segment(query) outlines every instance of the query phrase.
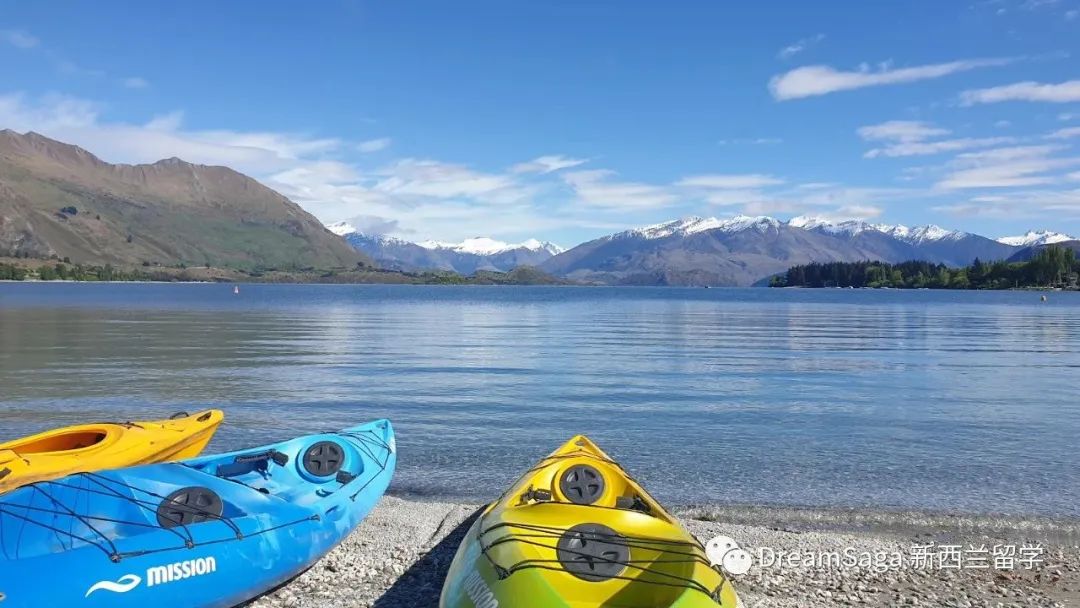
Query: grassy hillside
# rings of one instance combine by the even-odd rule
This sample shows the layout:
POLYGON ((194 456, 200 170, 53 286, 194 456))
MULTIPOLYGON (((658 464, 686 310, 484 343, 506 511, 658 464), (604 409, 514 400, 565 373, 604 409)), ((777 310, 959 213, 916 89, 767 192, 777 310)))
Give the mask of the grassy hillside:
POLYGON ((0 130, 0 255, 40 258, 66 258, 79 263, 136 266, 207 266, 248 270, 265 269, 353 268, 370 264, 371 260, 325 229, 320 222, 284 196, 229 168, 197 165, 173 158, 148 165, 116 165, 103 162, 85 150, 31 133, 24 134, 0 130))

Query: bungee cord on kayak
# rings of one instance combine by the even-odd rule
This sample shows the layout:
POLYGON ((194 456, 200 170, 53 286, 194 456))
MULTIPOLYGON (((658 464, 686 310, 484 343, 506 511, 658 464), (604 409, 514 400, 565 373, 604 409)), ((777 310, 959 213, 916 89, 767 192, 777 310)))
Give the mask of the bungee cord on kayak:
MULTIPOLYGON (((23 504, 15 505, 0 499, 0 513, 49 530, 72 541, 79 541, 100 548, 114 563, 130 556, 184 549, 220 543, 269 532, 320 518, 318 514, 246 533, 220 510, 184 502, 176 502, 173 496, 165 496, 150 490, 96 473, 86 472, 72 475, 64 481, 53 480, 29 484, 26 489, 44 497, 55 509, 23 504), (156 524, 146 520, 124 519, 96 514, 77 512, 55 496, 48 488, 67 489, 126 502, 156 516, 158 520, 156 524), (184 544, 147 550, 119 552, 110 537, 93 522, 123 525, 150 529, 160 528, 177 536, 184 544), (232 533, 231 537, 197 541, 191 532, 190 525, 211 520, 218 522, 229 528, 232 533), (85 535, 58 528, 17 510, 51 516, 66 516, 76 519, 89 534, 85 535), (121 489, 132 491, 132 495, 121 493, 121 489)), ((339 432, 333 434, 346 440, 375 464, 365 482, 349 496, 352 501, 385 470, 390 457, 389 444, 379 438, 373 431, 339 432)), ((268 451, 233 459, 243 464, 274 462, 280 466, 286 466, 287 456, 278 452, 268 451)), ((219 472, 219 477, 256 491, 262 490, 233 477, 219 472)), ((350 476, 346 479, 335 478, 343 487, 356 476, 350 476)), ((0 526, 0 547, 6 548, 3 538, 4 527, 0 526)))
POLYGON ((86 471, 25 485, 0 497, 0 570, 6 574, 0 584, 5 606, 70 605, 91 597, 110 606, 140 608, 150 602, 159 608, 239 604, 297 575, 330 550, 360 523, 387 487, 396 465, 396 446, 391 425, 383 420, 337 432, 301 437, 276 444, 214 456, 102 472, 86 471), (180 596, 159 593, 158 585, 196 577, 180 596), (58 579, 50 578, 61 567, 67 572, 58 579))
MULTIPOLYGON (((588 561, 596 560, 609 564, 633 568, 645 574, 672 579, 672 581, 653 580, 616 574, 605 575, 605 578, 615 578, 630 581, 672 586, 682 586, 695 589, 715 599, 717 591, 708 589, 693 579, 672 574, 638 564, 675 564, 698 563, 711 568, 709 561, 700 554, 691 552, 682 552, 664 548, 658 550, 664 555, 684 556, 688 559, 653 559, 641 560, 608 558, 603 555, 545 544, 534 539, 560 539, 573 528, 548 527, 532 525, 499 523, 481 530, 479 536, 485 536, 496 530, 504 528, 520 528, 534 534, 523 534, 511 532, 485 544, 481 541, 481 552, 490 560, 500 579, 504 579, 521 570, 529 568, 564 569, 565 559, 525 559, 508 566, 500 565, 490 558, 489 549, 504 543, 518 542, 546 549, 555 549, 564 554, 570 554, 588 561)), ((655 545, 666 546, 701 547, 694 543, 632 536, 617 533, 611 534, 598 531, 589 531, 588 536, 631 549, 643 549, 657 551, 655 545)))
POLYGON ((704 548, 615 461, 584 436, 576 436, 528 470, 478 516, 455 557, 442 594, 442 608, 463 608, 482 605, 519 605, 521 597, 530 597, 529 606, 564 606, 597 605, 676 608, 735 607, 737 598, 726 575, 712 565, 704 548))

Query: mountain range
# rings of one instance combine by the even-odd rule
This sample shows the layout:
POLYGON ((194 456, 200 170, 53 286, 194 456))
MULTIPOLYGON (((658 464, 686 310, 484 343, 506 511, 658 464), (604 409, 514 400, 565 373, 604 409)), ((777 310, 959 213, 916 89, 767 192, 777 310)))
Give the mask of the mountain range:
POLYGON ((381 264, 403 270, 434 268, 470 274, 479 269, 506 271, 521 265, 534 265, 555 276, 586 283, 630 285, 697 285, 742 286, 760 284, 791 266, 813 262, 847 262, 869 260, 896 262, 923 260, 957 267, 971 264, 976 258, 988 261, 1030 257, 1032 252, 1049 244, 1069 244, 1074 237, 1050 231, 1030 231, 1026 235, 993 239, 972 233, 929 225, 912 227, 855 221, 833 222, 823 218, 800 216, 785 222, 768 216, 738 216, 723 219, 690 217, 608 235, 563 251, 549 243, 531 240, 516 246, 481 237, 456 244, 427 242, 418 244, 392 237, 362 234, 345 223, 329 227, 381 264))
POLYGON ((80 263, 125 265, 204 266, 244 269, 354 268, 372 262, 326 229, 318 220, 290 200, 253 179, 226 167, 198 165, 172 158, 149 164, 108 164, 84 149, 29 132, 25 134, 3 129, 0 133, 0 256, 70 259, 80 263))
MULTIPOLYGON (((728 219, 691 217, 618 233, 581 244, 541 264, 542 269, 556 275, 579 281, 612 284, 690 285, 723 285, 742 286, 759 284, 792 266, 812 262, 879 260, 891 262, 923 260, 955 266, 967 265, 977 258, 985 260, 1007 259, 1025 247, 965 232, 945 229, 932 225, 913 227, 877 224, 860 221, 833 222, 815 217, 797 217, 787 222, 769 217, 736 216, 728 219)), ((1034 233, 1013 242, 1022 243, 1026 239, 1035 244, 1057 236, 1034 233)))
POLYGON ((997 239, 931 225, 912 227, 853 221, 836 222, 805 216, 783 221, 771 217, 685 218, 604 236, 567 249, 534 239, 515 244, 478 236, 460 243, 422 242, 360 232, 345 222, 327 227, 283 195, 228 167, 199 165, 172 158, 149 164, 109 164, 83 149, 30 132, 23 134, 4 129, 0 134, 0 257, 69 258, 75 263, 158 266, 209 266, 247 270, 353 269, 378 265, 393 270, 447 270, 466 275, 534 266, 560 278, 589 283, 657 285, 755 285, 794 265, 812 262, 879 260, 891 262, 921 260, 961 267, 975 260, 1023 260, 1050 244, 1079 249, 1080 242, 1066 234, 1041 230, 997 239))
POLYGON ((562 252, 562 248, 549 242, 543 242, 533 239, 517 244, 507 243, 484 237, 471 238, 459 243, 448 243, 433 241, 416 243, 393 237, 362 233, 347 222, 339 222, 328 226, 329 230, 345 238, 350 245, 374 259, 376 263, 385 268, 406 271, 429 270, 445 270, 467 275, 486 270, 491 271, 507 272, 521 266, 536 266, 562 252))

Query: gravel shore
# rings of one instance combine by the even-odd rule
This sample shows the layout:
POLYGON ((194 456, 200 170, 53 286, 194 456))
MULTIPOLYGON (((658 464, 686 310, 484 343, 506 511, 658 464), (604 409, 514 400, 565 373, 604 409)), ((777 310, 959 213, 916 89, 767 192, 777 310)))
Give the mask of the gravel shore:
MULTIPOLYGON (((733 581, 747 608, 805 608, 811 606, 864 606, 1019 607, 1080 607, 1080 552, 1073 525, 1042 521, 912 515, 878 517, 857 513, 824 517, 811 511, 726 508, 675 509, 687 528, 703 541, 721 533, 733 538, 756 559, 773 559, 773 566, 758 565, 733 581), (986 545, 987 568, 981 567, 981 546, 986 545), (1017 554, 1010 560, 1008 547, 1016 547, 1017 554), (823 561, 822 555, 835 555, 834 562, 823 561), (891 567, 901 558, 905 560, 902 568, 891 567), (782 566, 778 562, 782 555, 789 561, 782 566), (917 555, 929 556, 924 564, 917 555)), ((345 542, 303 575, 252 603, 251 607, 418 608, 436 606, 445 573, 478 505, 414 501, 388 496, 345 542)))

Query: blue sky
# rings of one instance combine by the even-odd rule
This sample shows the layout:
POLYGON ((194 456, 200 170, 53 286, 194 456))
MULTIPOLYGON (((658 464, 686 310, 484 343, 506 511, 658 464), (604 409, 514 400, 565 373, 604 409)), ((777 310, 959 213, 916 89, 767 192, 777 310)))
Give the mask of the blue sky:
POLYGON ((534 237, 569 245, 610 232, 688 215, 768 214, 783 219, 802 214, 911 224, 932 223, 998 236, 1044 227, 1080 235, 1080 0, 976 0, 971 2, 751 3, 591 1, 541 2, 329 2, 306 5, 282 2, 91 3, 0 1, 0 129, 33 130, 85 147, 110 162, 149 162, 166 157, 233 166, 293 198, 324 221, 351 219, 361 228, 417 240, 456 240, 480 234, 513 241, 534 237))

